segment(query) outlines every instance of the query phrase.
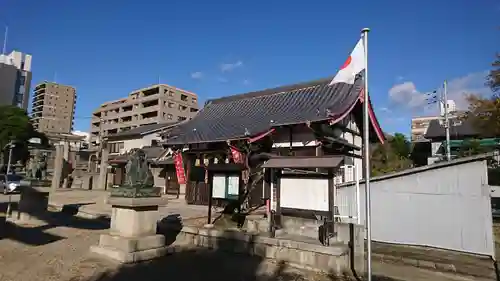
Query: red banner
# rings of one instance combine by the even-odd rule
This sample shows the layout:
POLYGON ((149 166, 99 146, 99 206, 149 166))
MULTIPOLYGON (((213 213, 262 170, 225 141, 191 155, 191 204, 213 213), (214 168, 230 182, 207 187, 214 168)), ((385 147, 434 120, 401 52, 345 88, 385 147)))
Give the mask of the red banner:
POLYGON ((233 146, 230 146, 230 148, 232 156, 234 163, 243 163, 243 156, 241 152, 233 146))
POLYGON ((184 166, 183 162, 182 153, 178 152, 175 152, 173 155, 173 159, 176 171, 177 179, 179 184, 186 184, 186 180, 184 166))

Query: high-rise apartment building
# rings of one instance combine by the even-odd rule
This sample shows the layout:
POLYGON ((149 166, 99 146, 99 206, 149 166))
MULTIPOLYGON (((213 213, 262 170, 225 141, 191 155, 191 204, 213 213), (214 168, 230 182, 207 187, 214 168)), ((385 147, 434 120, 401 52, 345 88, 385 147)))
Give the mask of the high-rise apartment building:
POLYGON ((76 103, 76 91, 74 87, 46 81, 35 86, 32 104, 32 120, 34 128, 39 132, 50 133, 60 133, 67 134, 72 132, 75 107, 76 103))
POLYGON ((0 105, 15 105, 27 110, 29 102, 29 97, 32 73, 31 72, 31 63, 32 59, 31 55, 24 54, 18 51, 14 51, 9 54, 0 54, 0 105))
POLYGON ((425 140, 425 135, 431 121, 440 118, 437 116, 426 116, 424 117, 416 117, 412 118, 411 123, 411 140, 412 142, 425 140))
POLYGON ((140 89, 129 94, 128 97, 114 101, 106 102, 93 112, 91 123, 91 142, 97 141, 101 135, 105 136, 145 125, 166 122, 170 122, 181 121, 189 119, 196 115, 199 109, 198 104, 198 98, 196 94, 165 84, 158 84, 147 88, 140 89))

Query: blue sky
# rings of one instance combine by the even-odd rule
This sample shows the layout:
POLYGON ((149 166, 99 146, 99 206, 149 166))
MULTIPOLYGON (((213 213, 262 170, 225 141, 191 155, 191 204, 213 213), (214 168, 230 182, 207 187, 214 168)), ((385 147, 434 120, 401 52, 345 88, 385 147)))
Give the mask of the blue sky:
POLYGON ((428 114, 431 110, 422 105, 422 93, 433 90, 447 78, 450 84, 450 96, 463 106, 462 92, 488 93, 484 83, 484 76, 500 47, 500 2, 493 0, 437 0, 403 1, 399 0, 317 1, 256 0, 252 1, 224 0, 143 1, 94 0, 80 1, 46 0, 0 0, 0 25, 9 25, 8 51, 19 50, 33 55, 33 84, 48 79, 75 86, 78 94, 75 130, 89 130, 91 112, 103 102, 123 97, 132 91, 161 81, 197 93, 201 100, 331 76, 345 60, 359 38, 362 27, 370 27, 369 54, 370 91, 378 117, 385 131, 409 133, 411 115, 428 114))

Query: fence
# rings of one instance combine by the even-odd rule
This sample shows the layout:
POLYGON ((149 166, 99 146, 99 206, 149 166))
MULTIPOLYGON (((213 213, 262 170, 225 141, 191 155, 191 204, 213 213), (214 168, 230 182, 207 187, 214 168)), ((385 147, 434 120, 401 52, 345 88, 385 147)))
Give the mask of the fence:
MULTIPOLYGON (((409 170, 390 176, 381 177, 372 179, 371 186, 372 239, 375 241, 400 244, 428 246, 495 257, 492 228, 492 218, 490 198, 490 190, 487 177, 487 165, 485 160, 479 161, 454 160, 454 161, 409 170)), ((352 215, 356 200, 356 187, 351 184, 338 186, 337 195, 339 206, 339 217, 352 215)), ((365 224, 365 193, 364 184, 360 184, 360 210, 361 223, 365 224)))

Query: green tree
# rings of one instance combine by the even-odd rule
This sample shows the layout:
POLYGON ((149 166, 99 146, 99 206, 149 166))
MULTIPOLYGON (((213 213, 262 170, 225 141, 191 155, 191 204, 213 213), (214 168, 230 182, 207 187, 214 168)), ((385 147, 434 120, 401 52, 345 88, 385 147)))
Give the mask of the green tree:
POLYGON ((26 112, 22 109, 15 106, 0 106, 0 147, 2 148, 12 140, 24 142, 32 135, 33 129, 31 124, 30 119, 26 112))
POLYGON ((377 176, 407 169, 412 167, 414 163, 409 159, 410 149, 410 144, 404 135, 397 132, 394 136, 386 135, 387 141, 383 144, 377 144, 372 147, 371 154, 371 171, 372 176, 377 176))
POLYGON ((28 115, 24 110, 15 106, 0 106, 0 149, 2 152, 1 156, 5 156, 6 150, 6 146, 11 140, 16 142, 17 145, 16 152, 22 154, 26 154, 27 150, 27 141, 33 137, 38 137, 42 139, 42 141, 46 142, 46 136, 35 131, 28 115))
POLYGON ((457 156, 460 157, 465 157, 485 153, 487 152, 487 149, 483 148, 481 145, 480 141, 476 139, 469 139, 464 141, 463 141, 459 149, 457 156))
POLYGON ((493 69, 490 72, 487 79, 487 84, 493 91, 494 92, 498 94, 500 93, 500 54, 497 54, 496 59, 492 64, 493 69))
POLYGON ((395 133, 393 137, 389 138, 388 141, 391 147, 395 154, 402 158, 408 158, 410 154, 411 150, 411 144, 408 140, 404 134, 399 133, 395 133))

